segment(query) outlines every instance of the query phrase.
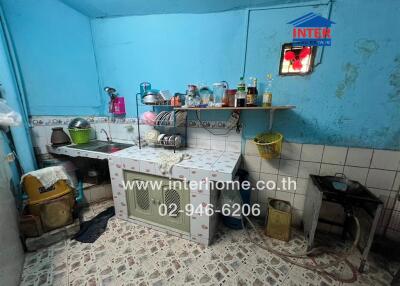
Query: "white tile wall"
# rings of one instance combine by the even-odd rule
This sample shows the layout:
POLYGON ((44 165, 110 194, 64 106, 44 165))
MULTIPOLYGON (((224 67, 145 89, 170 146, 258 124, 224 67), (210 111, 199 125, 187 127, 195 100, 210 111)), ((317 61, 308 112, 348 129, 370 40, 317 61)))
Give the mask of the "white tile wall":
POLYGON ((368 175, 366 183, 367 187, 378 188, 387 190, 391 190, 393 185, 396 174, 396 172, 394 171, 384 170, 374 169, 370 169, 368 175))
POLYGON ((303 144, 292 143, 284 142, 282 145, 282 151, 281 158, 286 159, 300 160, 302 145, 303 144))
POLYGON ((303 161, 320 162, 321 162, 323 153, 324 146, 323 145, 303 144, 301 156, 301 160, 303 161))
POLYGON ((321 166, 320 171, 320 175, 334 175, 338 173, 343 173, 344 171, 344 166, 340 165, 326 164, 322 163, 321 166))
POLYGON ((344 173, 349 179, 358 181, 359 182, 362 184, 365 184, 367 178, 368 172, 369 169, 367 168, 354 167, 350 166, 345 166, 344 169, 344 173))
POLYGON ((371 164, 371 168, 381 169, 392 170, 397 170, 399 169, 400 161, 400 152, 396 151, 382 150, 374 150, 373 156, 371 164))
POLYGON ((298 177, 303 178, 309 178, 309 175, 312 174, 317 174, 320 172, 321 164, 319 163, 313 162, 309 162, 301 161, 300 164, 299 168, 298 177))
POLYGON ((369 167, 371 163, 372 153, 373 155, 373 149, 352 148, 349 148, 346 161, 346 165, 360 167, 369 167))
MULTIPOLYGON (((279 159, 273 159, 269 160, 261 160, 261 172, 264 173, 274 174, 278 174, 280 161, 279 159)), ((257 152, 256 156, 258 154, 257 152)), ((247 143, 246 146, 248 145, 247 143)))
POLYGON ((347 152, 347 148, 341 147, 329 146, 325 146, 322 159, 322 162, 325 163, 333 164, 342 165, 345 163, 347 152))
POLYGON ((293 205, 293 224, 298 223, 301 218, 296 216, 302 215, 305 196, 309 181, 309 174, 326 175, 334 175, 337 173, 343 173, 350 179, 356 180, 365 185, 389 207, 393 204, 396 192, 400 186, 400 171, 397 169, 400 163, 400 151, 391 151, 318 145, 310 144, 283 143, 281 158, 266 160, 259 157, 258 152, 251 141, 247 141, 244 147, 245 153, 243 163, 243 167, 250 171, 251 182, 255 184, 258 179, 263 180, 270 180, 277 181, 277 189, 270 191, 261 193, 256 191, 252 191, 252 202, 265 202, 269 198, 275 198, 287 200, 293 205), (281 179, 289 176, 296 181, 296 190, 283 190, 281 179))
MULTIPOLYGON (((241 152, 241 133, 232 130, 227 133, 227 129, 210 129, 211 133, 203 128, 187 128, 188 136, 188 146, 196 148, 233 152, 241 152)), ((92 139, 96 139, 104 141, 107 139, 105 133, 100 131, 103 129, 107 132, 108 136, 115 142, 131 143, 137 140, 138 135, 136 122, 132 121, 134 119, 127 119, 128 123, 122 122, 107 122, 107 118, 101 118, 93 117, 93 121, 91 125, 93 131, 92 135, 92 139)), ((50 144, 50 139, 53 127, 58 126, 64 127, 64 131, 68 134, 67 126, 71 117, 67 116, 40 116, 30 119, 34 123, 31 129, 33 145, 38 154, 48 154, 46 145, 50 144)), ((142 137, 147 131, 153 129, 153 127, 145 125, 140 125, 142 137)), ((257 155, 256 145, 250 147, 255 148, 253 154, 257 155)))
MULTIPOLYGON (((297 190, 271 190, 260 195, 257 191, 252 191, 252 202, 262 202, 264 206, 268 197, 275 197, 289 200, 294 208, 294 214, 301 215, 303 210, 301 207, 307 187, 309 174, 332 175, 343 173, 349 178, 367 185, 371 191, 383 199, 387 198, 387 205, 392 205, 395 198, 395 194, 400 186, 400 151, 396 151, 328 146, 311 144, 283 143, 281 158, 270 160, 260 159, 256 145, 250 141, 246 141, 243 149, 245 154, 243 162, 244 168, 250 171, 250 180, 254 183, 260 179, 278 180, 277 188, 281 187, 279 182, 283 177, 290 176, 297 182, 297 190)), ((214 150, 223 150, 237 152, 241 152, 242 148, 241 134, 234 131, 224 134, 225 129, 210 129, 214 133, 223 135, 214 135, 201 128, 188 128, 188 146, 214 150)), ((105 134, 99 131, 104 128, 113 140, 123 142, 131 142, 137 138, 137 128, 136 123, 107 123, 107 117, 92 123, 95 137, 100 140, 106 140, 105 134)), ((55 126, 46 124, 34 125, 31 129, 34 148, 38 154, 47 154, 46 144, 50 144, 51 129, 55 126)), ((70 117, 57 117, 57 126, 63 126, 68 134, 67 123, 70 117)), ((37 117, 35 122, 55 122, 53 117, 37 117)), ((152 127, 142 125, 140 130, 144 132, 152 127)), ((296 217, 293 222, 298 222, 300 217, 296 217)))
POLYGON ((290 176, 297 177, 299 166, 299 161, 295 160, 289 160, 281 159, 280 162, 278 174, 281 175, 286 176, 290 176))

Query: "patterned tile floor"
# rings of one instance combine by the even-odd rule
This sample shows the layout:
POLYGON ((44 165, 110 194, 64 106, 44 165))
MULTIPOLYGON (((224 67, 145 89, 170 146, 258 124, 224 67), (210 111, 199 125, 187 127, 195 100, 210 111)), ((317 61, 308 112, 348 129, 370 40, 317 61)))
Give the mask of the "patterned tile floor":
MULTIPOLYGON (((45 249, 26 255, 21 285, 54 285, 58 286, 69 285, 170 285, 342 285, 343 283, 326 276, 292 265, 254 245, 243 230, 236 231, 221 227, 214 244, 208 248, 204 246, 114 218, 111 218, 105 233, 94 244, 83 244, 72 240, 64 241, 45 249)), ((381 257, 371 255, 368 274, 358 274, 354 285, 389 285, 391 277, 384 268, 381 257)), ((273 244, 276 249, 299 252, 305 245, 300 233, 295 232, 290 242, 286 243, 273 240, 273 244)), ((112 201, 93 205, 84 212, 84 219, 89 219, 111 205, 112 201)), ((334 268, 327 268, 344 278, 352 277, 352 271, 343 263, 334 268)), ((318 263, 329 261, 327 257, 318 258, 318 263)), ((357 262, 357 255, 353 255, 349 260, 357 262)))

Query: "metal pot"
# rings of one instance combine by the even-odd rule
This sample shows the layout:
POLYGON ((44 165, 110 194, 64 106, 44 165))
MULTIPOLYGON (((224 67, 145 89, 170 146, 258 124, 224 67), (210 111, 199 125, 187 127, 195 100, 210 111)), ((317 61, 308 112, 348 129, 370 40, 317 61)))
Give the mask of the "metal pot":
POLYGON ((53 146, 60 146, 67 145, 71 144, 70 138, 68 136, 64 131, 62 127, 54 127, 56 128, 52 128, 51 141, 51 142, 53 146))
POLYGON ((164 102, 164 98, 162 96, 158 91, 154 90, 150 90, 150 91, 145 92, 142 100, 144 104, 155 105, 160 104, 164 102))
POLYGON ((69 129, 73 129, 76 128, 81 129, 85 129, 90 128, 90 124, 86 119, 82 118, 76 118, 72 120, 71 121, 68 126, 69 129))

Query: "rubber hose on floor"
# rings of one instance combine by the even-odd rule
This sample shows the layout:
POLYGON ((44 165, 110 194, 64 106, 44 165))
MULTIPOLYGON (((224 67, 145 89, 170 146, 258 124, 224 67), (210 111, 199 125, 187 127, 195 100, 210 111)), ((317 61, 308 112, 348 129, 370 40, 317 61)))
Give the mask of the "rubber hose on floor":
MULTIPOLYGON (((248 235, 250 240, 256 245, 263 249, 268 251, 278 256, 287 262, 300 267, 304 268, 308 270, 315 271, 322 275, 327 275, 339 281, 346 281, 337 276, 337 275, 326 272, 324 269, 332 267, 344 261, 348 264, 347 257, 353 253, 357 246, 360 238, 360 224, 358 218, 354 216, 352 216, 356 224, 357 229, 355 238, 352 246, 349 251, 339 254, 335 254, 336 258, 333 262, 325 264, 317 264, 314 261, 314 265, 301 263, 294 261, 289 258, 309 259, 308 255, 316 251, 312 250, 304 253, 292 254, 278 251, 272 248, 265 240, 263 235, 261 235, 249 218, 245 216, 246 219, 259 237, 266 245, 261 244, 253 240, 249 233, 245 227, 243 219, 242 215, 242 221, 243 227, 248 235)), ((354 277, 354 270, 353 275, 354 277)))

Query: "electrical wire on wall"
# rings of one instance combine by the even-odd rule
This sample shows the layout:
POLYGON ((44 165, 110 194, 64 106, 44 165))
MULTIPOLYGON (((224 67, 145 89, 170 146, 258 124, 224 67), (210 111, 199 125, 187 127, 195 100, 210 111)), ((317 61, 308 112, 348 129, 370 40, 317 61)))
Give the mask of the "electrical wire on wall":
POLYGON ((215 133, 207 126, 204 123, 200 118, 200 111, 198 110, 196 110, 196 118, 197 120, 200 124, 202 128, 206 130, 213 135, 218 136, 223 136, 228 135, 231 131, 232 130, 236 128, 236 132, 239 133, 240 131, 240 125, 239 121, 240 117, 240 113, 238 112, 232 112, 229 117, 227 121, 226 119, 227 124, 226 127, 227 127, 227 131, 223 133, 215 133))

